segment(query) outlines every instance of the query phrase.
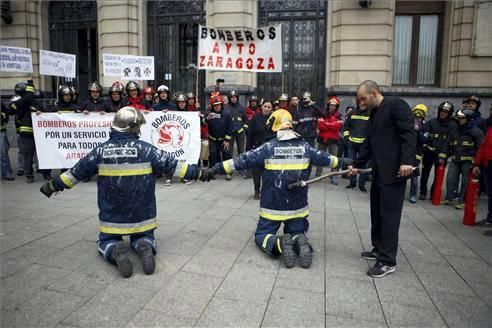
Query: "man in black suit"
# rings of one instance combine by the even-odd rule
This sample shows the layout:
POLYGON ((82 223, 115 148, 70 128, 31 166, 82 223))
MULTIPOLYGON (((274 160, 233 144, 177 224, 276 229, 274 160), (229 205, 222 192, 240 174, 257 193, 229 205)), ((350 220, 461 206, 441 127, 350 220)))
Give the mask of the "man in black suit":
POLYGON ((376 82, 368 80, 359 85, 357 92, 360 108, 365 107, 371 111, 369 119, 369 130, 367 138, 361 148, 359 156, 349 168, 351 176, 357 174, 359 168, 363 168, 372 159, 373 177, 370 193, 371 221, 371 239, 373 247, 371 251, 361 253, 362 257, 376 261, 375 265, 368 270, 367 274, 372 277, 382 277, 395 271, 399 229, 406 186, 406 179, 411 176, 415 163, 416 141, 416 134, 411 110, 408 104, 400 98, 383 96, 376 82))

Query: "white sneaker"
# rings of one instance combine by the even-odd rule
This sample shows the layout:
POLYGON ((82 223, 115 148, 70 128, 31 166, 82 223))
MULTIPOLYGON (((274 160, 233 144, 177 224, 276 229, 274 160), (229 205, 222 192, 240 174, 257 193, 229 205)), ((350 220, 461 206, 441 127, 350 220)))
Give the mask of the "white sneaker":
POLYGON ((165 186, 171 186, 172 184, 171 179, 166 179, 165 182, 165 186))

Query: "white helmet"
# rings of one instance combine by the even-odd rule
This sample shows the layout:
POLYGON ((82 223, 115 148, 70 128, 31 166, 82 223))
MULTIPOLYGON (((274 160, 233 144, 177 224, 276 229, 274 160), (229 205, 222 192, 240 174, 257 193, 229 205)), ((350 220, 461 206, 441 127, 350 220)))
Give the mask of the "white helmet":
POLYGON ((158 94, 162 92, 167 92, 169 95, 169 91, 170 92, 168 87, 165 85, 161 85, 157 88, 157 92, 158 94))
POLYGON ((146 121, 142 113, 130 106, 126 106, 118 110, 115 115, 114 120, 112 126, 113 129, 120 132, 128 132, 136 134, 140 133, 140 126, 146 123, 146 121))

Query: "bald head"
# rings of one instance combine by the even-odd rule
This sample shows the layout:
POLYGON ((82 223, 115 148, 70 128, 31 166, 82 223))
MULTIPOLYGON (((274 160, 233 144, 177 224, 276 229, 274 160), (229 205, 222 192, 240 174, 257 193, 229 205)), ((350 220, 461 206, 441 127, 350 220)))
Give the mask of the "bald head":
POLYGON ((362 88, 369 92, 374 92, 381 93, 380 90, 379 86, 375 81, 369 80, 365 80, 359 85, 358 90, 359 90, 362 88))
POLYGON ((360 84, 357 90, 357 98, 359 102, 359 107, 363 110, 368 109, 372 109, 379 106, 383 98, 382 93, 381 95, 380 89, 377 83, 371 80, 366 80, 360 84))

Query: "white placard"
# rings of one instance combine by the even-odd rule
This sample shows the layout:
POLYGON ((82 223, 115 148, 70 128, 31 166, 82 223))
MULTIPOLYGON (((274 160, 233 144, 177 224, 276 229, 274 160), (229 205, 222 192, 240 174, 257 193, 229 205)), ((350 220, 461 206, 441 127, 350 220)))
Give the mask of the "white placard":
POLYGON ((44 50, 40 50, 40 74, 43 75, 57 76, 71 78, 76 78, 76 56, 72 54, 63 53, 44 50))
POLYGON ((119 76, 123 80, 155 80, 154 63, 154 56, 138 56, 114 54, 103 54, 103 68, 105 76, 119 76))
POLYGON ((231 29, 223 28, 219 29, 200 25, 198 35, 198 68, 208 70, 248 71, 253 72, 273 73, 282 71, 282 29, 281 25, 273 25, 255 29, 229 28, 231 29))
MULTIPOLYGON (((109 139, 111 126, 115 113, 109 113, 102 115, 98 112, 87 115, 76 113, 45 113, 38 115, 32 113, 33 129, 40 169, 70 168, 79 160, 87 155, 91 150, 109 139)), ((181 161, 191 164, 197 164, 199 157, 201 144, 200 135, 200 121, 198 112, 183 112, 170 111, 166 112, 151 112, 145 115, 147 123, 142 126, 140 140, 147 141, 181 161)))
POLYGON ((5 72, 33 73, 32 56, 31 49, 27 48, 13 47, 4 45, 0 45, 0 71, 5 72))

